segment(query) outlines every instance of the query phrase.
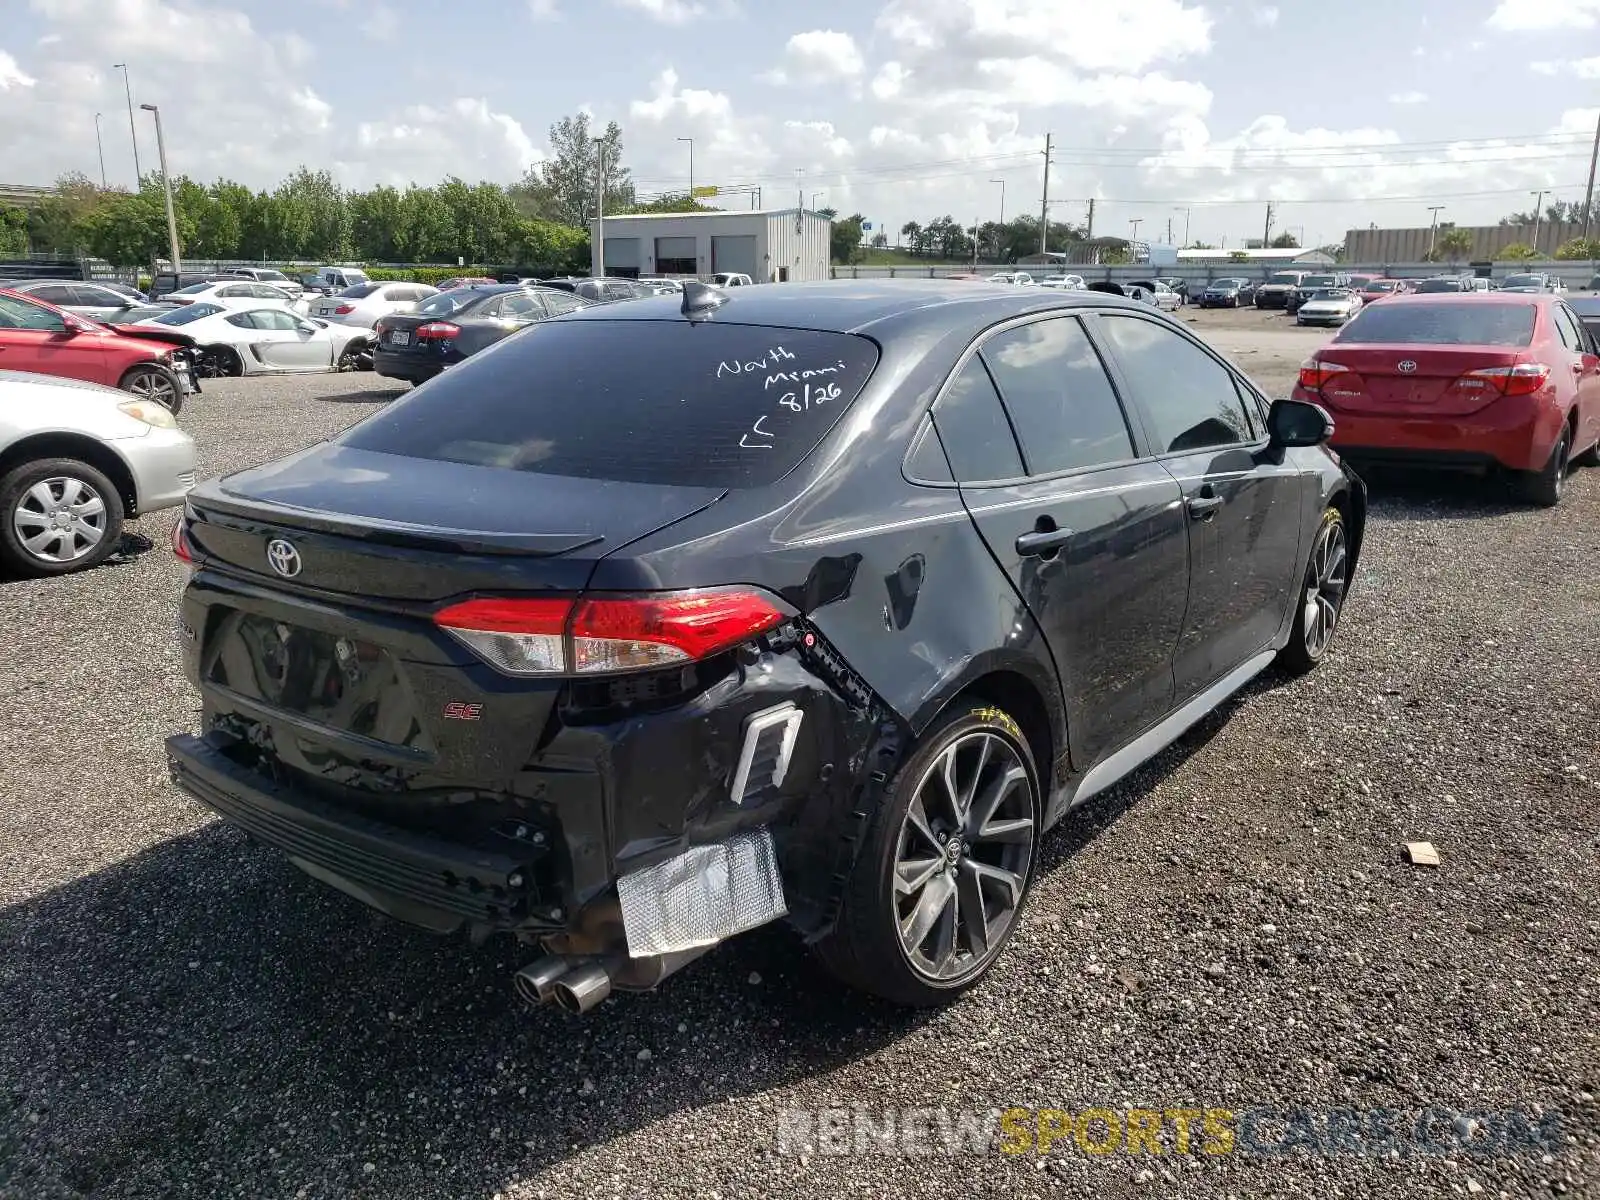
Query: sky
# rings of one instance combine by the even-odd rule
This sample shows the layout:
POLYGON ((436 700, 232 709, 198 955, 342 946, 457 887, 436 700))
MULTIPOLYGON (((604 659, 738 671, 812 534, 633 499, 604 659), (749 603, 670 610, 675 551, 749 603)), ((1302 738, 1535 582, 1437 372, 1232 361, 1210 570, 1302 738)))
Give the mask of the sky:
POLYGON ((1532 206, 1536 189, 1581 201, 1600 104, 1600 0, 1281 0, 1275 4, 1220 0, 595 0, 0 0, 0 183, 47 184, 67 170, 99 177, 95 115, 98 111, 107 179, 128 186, 135 177, 122 70, 127 62, 142 166, 155 167, 155 131, 140 103, 160 105, 172 172, 268 187, 300 164, 331 171, 344 186, 431 184, 449 175, 511 183, 547 154, 549 125, 578 110, 622 126, 625 158, 643 195, 688 187, 692 138, 694 183, 746 189, 711 202, 729 208, 811 205, 862 214, 893 241, 904 223, 948 214, 965 223, 1040 209, 1046 134, 1052 135, 1051 218, 1082 222, 1094 197, 1096 234, 1158 239, 1233 245, 1261 233, 1272 202, 1274 227, 1312 245, 1339 241, 1348 227, 1428 225, 1433 204, 1443 222, 1484 223, 1532 206))

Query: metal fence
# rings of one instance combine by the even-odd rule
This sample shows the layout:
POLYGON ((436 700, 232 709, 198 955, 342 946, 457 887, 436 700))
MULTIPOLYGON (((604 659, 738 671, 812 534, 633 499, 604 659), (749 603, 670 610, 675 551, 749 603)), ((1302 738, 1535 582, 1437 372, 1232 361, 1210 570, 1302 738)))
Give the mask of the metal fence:
MULTIPOLYGON (((1036 280, 1070 274, 1083 278, 1086 282, 1105 281, 1125 283, 1156 278, 1184 280, 1192 291, 1218 278, 1264 279, 1278 272, 1291 270, 1327 273, 1363 274, 1388 278, 1417 279, 1472 270, 1464 264, 1424 263, 1420 262, 1339 264, 1333 267, 1309 267, 1278 263, 1270 264, 1217 262, 1171 266, 1125 265, 1106 267, 1072 266, 1065 270, 983 266, 976 272, 969 266, 836 266, 831 269, 835 279, 930 278, 1024 270, 1036 280)), ((1530 262, 1496 262, 1493 268, 1494 279, 1521 272, 1542 272, 1560 277, 1569 289, 1587 289, 1600 267, 1600 262, 1543 260, 1530 262)))

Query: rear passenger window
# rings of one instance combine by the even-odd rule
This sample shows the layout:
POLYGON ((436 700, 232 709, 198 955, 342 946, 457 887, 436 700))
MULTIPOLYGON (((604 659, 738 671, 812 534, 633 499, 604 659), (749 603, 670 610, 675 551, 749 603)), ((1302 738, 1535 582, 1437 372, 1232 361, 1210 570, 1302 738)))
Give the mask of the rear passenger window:
POLYGON ((1151 433, 1157 453, 1177 453, 1238 444, 1252 440, 1252 432, 1231 373, 1208 354, 1182 336, 1154 322, 1107 313, 1099 318, 1123 376, 1153 423, 1151 433))
POLYGON ((1552 311, 1560 339, 1567 348, 1577 351, 1583 349, 1585 340, 1579 331, 1578 324, 1564 305, 1554 305, 1552 311))
POLYGON ((1099 356, 1076 318, 1051 318, 1008 330, 986 341, 982 351, 1017 432, 1029 475, 1042 475, 1128 460, 1135 456, 1126 419, 1099 356))
MULTIPOLYGON (((993 382, 980 356, 974 355, 953 380, 932 411, 934 424, 957 482, 970 483, 1020 478, 1025 473, 1016 442, 993 382)), ((934 439, 924 439, 917 457, 921 458, 934 439)), ((932 480, 943 477, 943 471, 921 477, 932 480)))

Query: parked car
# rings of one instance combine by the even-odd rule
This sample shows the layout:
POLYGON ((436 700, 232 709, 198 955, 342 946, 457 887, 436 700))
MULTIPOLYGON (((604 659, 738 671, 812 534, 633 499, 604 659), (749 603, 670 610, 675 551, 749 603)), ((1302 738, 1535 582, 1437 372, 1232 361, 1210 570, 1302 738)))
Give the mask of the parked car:
POLYGON ((375 325, 374 368, 379 375, 420 383, 495 343, 537 322, 587 307, 590 302, 577 295, 556 289, 499 284, 443 292, 419 304, 415 312, 385 315, 375 325))
POLYGON ((256 282, 252 280, 223 278, 215 281, 192 284, 162 296, 162 303, 178 306, 202 302, 228 308, 253 308, 268 304, 276 304, 298 314, 304 314, 309 307, 308 302, 274 285, 256 282))
POLYGON ((633 300, 652 296, 659 294, 652 285, 632 279, 605 278, 601 279, 581 279, 576 281, 571 288, 572 293, 593 303, 600 303, 633 300))
POLYGON ((754 281, 748 274, 733 272, 718 272, 711 275, 709 283, 719 287, 752 286, 754 281))
POLYGON ((317 269, 316 276, 325 295, 335 295, 340 294, 351 288, 364 285, 372 282, 366 272, 358 268, 325 266, 317 269))
POLYGON ((1420 280, 1413 285, 1412 290, 1415 294, 1432 295, 1440 295, 1470 293, 1476 290, 1471 276, 1438 276, 1420 280))
POLYGON ((119 281, 95 280, 96 285, 109 290, 115 292, 136 303, 148 303, 149 297, 146 293, 132 286, 119 281))
POLYGON ((119 388, 141 399, 154 400, 177 413, 185 397, 199 390, 193 376, 189 352, 183 345, 133 335, 91 321, 22 294, 0 288, 0 368, 68 378, 119 388))
POLYGON ((1030 273, 1021 271, 994 272, 987 277, 987 281, 1015 286, 1030 286, 1035 285, 1036 281, 1030 273))
POLYGON ((639 275, 638 282, 651 286, 664 295, 668 292, 681 294, 683 290, 683 280, 679 278, 656 275, 639 275))
POLYGON ((1254 302, 1257 308, 1286 308, 1290 296, 1294 290, 1309 273, 1297 271, 1282 271, 1271 274, 1265 283, 1256 289, 1254 302))
POLYGON ((235 267, 222 272, 227 276, 244 278, 271 285, 297 299, 301 299, 304 293, 304 287, 299 279, 291 277, 276 269, 263 267, 235 267))
POLYGON ((1336 287, 1317 291, 1308 298, 1300 302, 1296 312, 1296 324, 1304 326, 1318 325, 1331 326, 1343 325, 1354 317, 1364 305, 1360 294, 1348 287, 1336 287))
POLYGON ((18 371, 0 370, 0 565, 11 573, 37 577, 60 575, 98 565, 117 548, 125 520, 179 505, 195 480, 195 446, 168 408, 150 399, 92 383, 18 371))
POLYGON ((298 273, 297 280, 301 285, 303 298, 311 298, 335 294, 338 289, 333 288, 331 284, 325 280, 318 271, 298 273))
POLYGON ((438 294, 439 290, 426 285, 390 282, 361 284, 350 287, 334 296, 317 298, 311 305, 310 315, 325 321, 372 330, 380 317, 394 313, 414 311, 418 303, 438 294))
POLYGON ((1189 283, 1187 279, 1175 277, 1164 277, 1157 280, 1179 296, 1180 305, 1186 305, 1190 302, 1189 283))
POLYGON ((98 321, 111 319, 130 308, 130 298, 118 291, 91 282, 52 280, 31 280, 6 284, 9 290, 41 300, 63 310, 98 321))
POLYGON ((1508 275, 1500 282, 1500 290, 1516 292, 1545 293, 1561 294, 1566 291, 1564 283, 1559 276, 1542 272, 1530 272, 1508 275))
POLYGON ((1236 308, 1250 304, 1253 299, 1253 288, 1249 280, 1241 278, 1219 278, 1211 281, 1200 294, 1198 302, 1201 308, 1229 307, 1236 308))
POLYGON ((1176 311, 1181 305, 1181 301, 1177 293, 1158 280, 1142 280, 1123 285, 1125 294, 1132 298, 1151 305, 1165 311, 1176 311))
POLYGON ((1489 296, 1426 293, 1392 298, 1363 311, 1302 367, 1294 398, 1323 404, 1336 416, 1335 449, 1352 460, 1485 472, 1509 471, 1529 501, 1546 507, 1560 502, 1569 461, 1600 466, 1600 358, 1571 308, 1552 295, 1497 292, 1489 296))
POLYGON ((1568 306, 1581 323, 1584 329, 1595 342, 1600 347, 1600 296, 1571 297, 1567 302, 1568 306))
POLYGON ((1267 399, 1240 371, 1164 314, 1108 295, 904 280, 711 290, 592 308, 534 326, 461 364, 326 443, 197 487, 173 543, 193 571, 181 603, 184 666, 204 702, 201 729, 166 742, 177 784, 324 882, 423 927, 542 939, 549 954, 517 973, 523 995, 587 1012, 614 988, 648 988, 719 941, 776 918, 788 921, 842 979, 904 1005, 944 1004, 981 979, 1004 949, 1040 862, 1040 837, 1068 811, 1134 771, 1275 661, 1299 673, 1325 658, 1362 545, 1364 485, 1324 449, 1331 422, 1317 405, 1267 399))
POLYGON ((358 327, 331 324, 294 313, 278 304, 232 309, 211 302, 187 305, 147 319, 144 323, 179 328, 195 341, 195 373, 205 378, 266 374, 354 370, 371 363, 373 337, 358 327))
POLYGON ((1286 296, 1285 304, 1286 312, 1293 316, 1302 305, 1318 293, 1331 289, 1347 287, 1345 276, 1339 273, 1307 274, 1286 296))
POLYGON ((1390 296, 1404 294, 1410 290, 1405 281, 1389 279, 1370 279, 1362 287, 1360 293, 1364 305, 1373 303, 1390 296))
POLYGON ((1049 276, 1037 281, 1037 286, 1066 290, 1084 290, 1085 282, 1082 276, 1074 274, 1066 274, 1055 276, 1049 276))
POLYGON ((464 287, 490 285, 497 283, 494 279, 482 276, 476 277, 461 276, 446 278, 435 285, 441 292, 464 287))
POLYGON ((156 272, 152 279, 152 285, 148 293, 148 299, 152 301, 160 300, 171 293, 195 284, 209 284, 229 278, 219 272, 184 272, 177 274, 170 272, 156 272))

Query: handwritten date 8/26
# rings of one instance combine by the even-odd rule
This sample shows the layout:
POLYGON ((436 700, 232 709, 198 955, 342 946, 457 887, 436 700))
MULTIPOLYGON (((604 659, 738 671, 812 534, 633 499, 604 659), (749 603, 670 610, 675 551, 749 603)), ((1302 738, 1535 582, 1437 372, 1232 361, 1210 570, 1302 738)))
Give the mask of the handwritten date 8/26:
MULTIPOLYGON (((799 390, 787 392, 779 398, 778 403, 780 407, 796 413, 804 412, 837 399, 842 395, 842 388, 836 383, 820 384, 803 384, 799 390)), ((763 414, 741 438, 739 444, 741 448, 769 450, 773 448, 775 435, 765 427, 770 414, 763 414)))

